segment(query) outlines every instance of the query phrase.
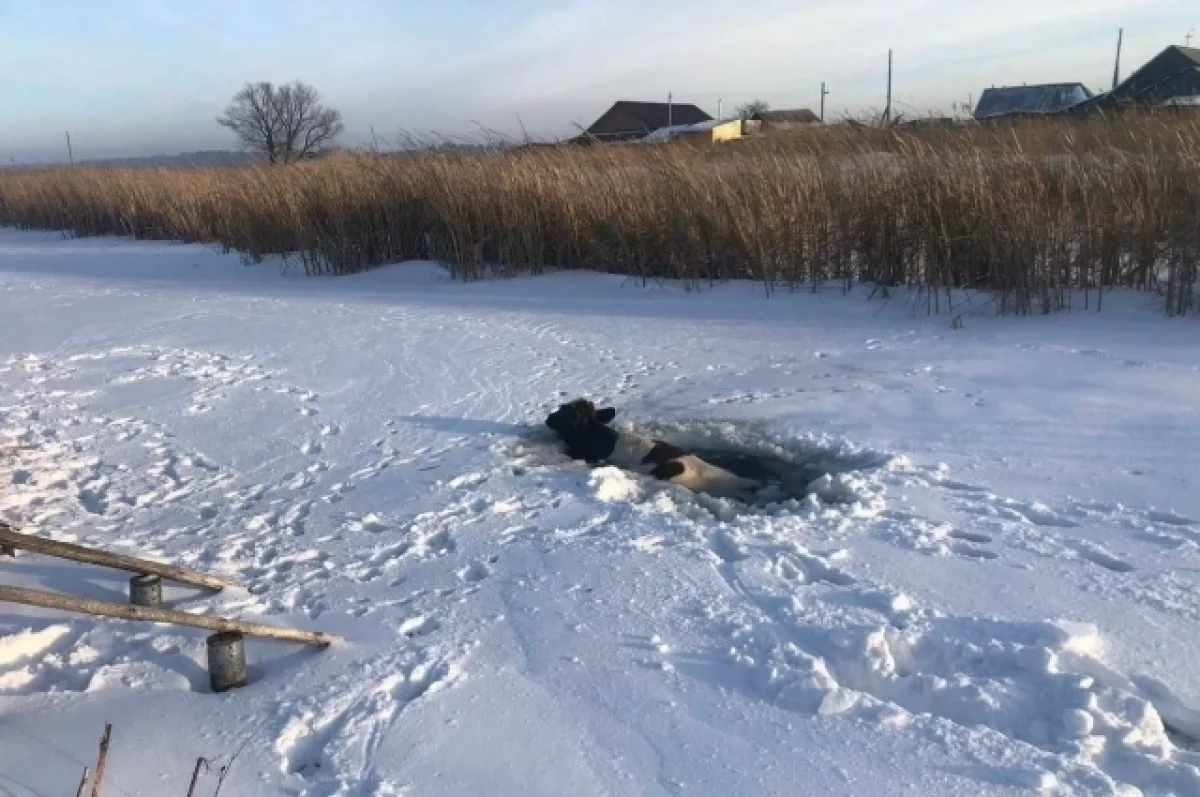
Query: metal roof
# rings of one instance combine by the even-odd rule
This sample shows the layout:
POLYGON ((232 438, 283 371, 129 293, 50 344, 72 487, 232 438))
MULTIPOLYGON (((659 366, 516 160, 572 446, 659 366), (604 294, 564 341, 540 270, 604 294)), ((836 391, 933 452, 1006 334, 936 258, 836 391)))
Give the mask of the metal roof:
POLYGON ((981 119, 1013 114, 1042 114, 1063 111, 1091 98, 1093 93, 1080 83, 1060 83, 1027 86, 990 88, 984 91, 979 100, 974 113, 975 119, 981 119))

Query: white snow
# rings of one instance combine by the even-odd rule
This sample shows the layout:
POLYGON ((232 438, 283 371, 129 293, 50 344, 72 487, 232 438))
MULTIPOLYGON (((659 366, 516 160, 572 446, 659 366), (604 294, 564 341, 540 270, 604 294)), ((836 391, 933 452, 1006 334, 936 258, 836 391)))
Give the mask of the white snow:
MULTIPOLYGON (((763 296, 754 285, 730 285, 698 293, 586 273, 455 285, 432 264, 402 264, 351 278, 309 279, 197 247, 0 231, 0 515, 30 532, 225 573, 247 584, 216 595, 168 584, 166 600, 176 608, 335 632, 345 640, 322 652, 249 639, 250 686, 217 696, 208 691, 203 631, 0 607, 0 795, 71 794, 106 721, 115 723, 106 794, 183 794, 198 755, 229 767, 223 795, 752 795, 1200 794, 1200 360, 1195 319, 1164 319, 1146 294, 1109 294, 1103 312, 1020 319, 971 315, 961 331, 897 298, 886 304, 834 293, 763 296), (580 394, 619 409, 618 422, 699 449, 734 449, 782 468, 780 482, 749 507, 613 469, 568 462, 541 421, 552 407, 580 394)), ((25 553, 0 562, 0 582, 123 601, 127 575, 25 553)))

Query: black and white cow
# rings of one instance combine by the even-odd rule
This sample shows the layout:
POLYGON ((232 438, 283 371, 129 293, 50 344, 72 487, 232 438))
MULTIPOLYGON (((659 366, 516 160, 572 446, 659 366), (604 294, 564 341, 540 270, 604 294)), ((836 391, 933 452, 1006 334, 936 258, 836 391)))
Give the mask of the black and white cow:
POLYGON ((561 406, 547 418, 546 423, 566 443, 568 456, 595 464, 600 462, 637 472, 718 497, 749 498, 763 485, 711 464, 670 443, 614 429, 610 425, 617 412, 612 408, 597 409, 592 402, 581 398, 561 406))

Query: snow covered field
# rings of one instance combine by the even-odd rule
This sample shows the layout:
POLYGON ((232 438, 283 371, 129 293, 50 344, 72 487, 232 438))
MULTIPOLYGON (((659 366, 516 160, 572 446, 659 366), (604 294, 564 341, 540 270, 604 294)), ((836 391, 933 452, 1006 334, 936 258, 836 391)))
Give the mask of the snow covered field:
MULTIPOLYGON (((324 652, 248 639, 254 683, 230 694, 208 692, 203 632, 0 606, 0 796, 71 794, 107 720, 115 724, 106 795, 184 795, 196 756, 230 762, 223 795, 723 795, 1200 794, 1200 329, 1194 319, 1165 320, 1149 295, 1107 296, 1105 313, 1021 319, 969 318, 965 329, 859 297, 796 295, 764 299, 753 286, 727 286, 696 295, 583 274, 452 285, 430 264, 408 264, 340 280, 302 278, 199 248, 0 231, 0 516, 36 533, 228 573, 248 586, 215 595, 169 586, 172 606, 335 632, 346 640, 324 652), (580 394, 616 405, 619 419, 685 444, 755 453, 825 472, 812 497, 746 508, 564 459, 541 423, 549 409, 580 394)), ((0 561, 0 582, 124 601, 125 574, 26 554, 0 561)))

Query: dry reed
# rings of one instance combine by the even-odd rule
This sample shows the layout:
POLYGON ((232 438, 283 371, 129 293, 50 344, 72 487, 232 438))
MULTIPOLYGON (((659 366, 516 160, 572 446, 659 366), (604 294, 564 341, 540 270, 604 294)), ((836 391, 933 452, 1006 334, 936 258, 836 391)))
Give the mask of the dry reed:
POLYGON ((79 236, 108 234, 220 244, 254 261, 280 254, 315 275, 354 273, 381 264, 415 258, 440 259, 461 279, 559 269, 588 269, 696 284, 743 278, 759 280, 769 290, 869 283, 882 292, 901 285, 919 290, 935 308, 960 288, 991 291, 998 313, 1050 312, 1068 305, 1072 296, 1123 286, 1160 292, 1170 315, 1194 308, 1200 267, 1200 114, 1166 113, 1111 119, 1032 120, 1004 124, 882 129, 830 126, 709 147, 687 145, 530 148, 488 153, 422 152, 388 155, 353 153, 288 167, 263 166, 144 170, 74 167, 0 172, 0 224, 68 231, 79 236))

